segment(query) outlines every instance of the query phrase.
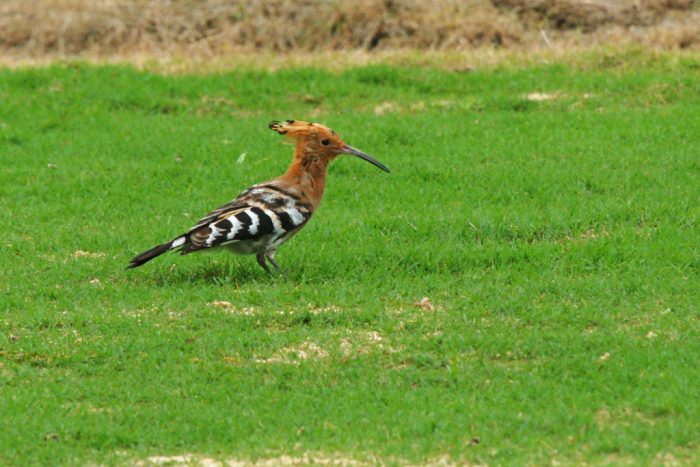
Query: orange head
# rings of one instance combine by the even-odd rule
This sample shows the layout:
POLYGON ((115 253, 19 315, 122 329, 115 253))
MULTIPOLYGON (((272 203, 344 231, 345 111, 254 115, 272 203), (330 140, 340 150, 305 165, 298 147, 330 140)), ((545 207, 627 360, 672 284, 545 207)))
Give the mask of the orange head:
POLYGON ((269 128, 281 134, 295 142, 295 157, 304 166, 313 166, 320 165, 324 167, 331 161, 340 155, 346 154, 353 155, 371 163, 388 173, 391 171, 384 165, 372 157, 357 149, 343 142, 341 138, 331 129, 324 125, 296 120, 287 120, 283 122, 274 121, 269 124, 269 128))

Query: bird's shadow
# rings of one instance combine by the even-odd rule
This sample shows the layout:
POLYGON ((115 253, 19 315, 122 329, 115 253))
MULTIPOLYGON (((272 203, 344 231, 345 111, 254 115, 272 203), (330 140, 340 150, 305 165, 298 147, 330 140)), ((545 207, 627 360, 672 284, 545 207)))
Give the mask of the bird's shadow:
POLYGON ((183 266, 175 262, 169 267, 160 269, 149 277, 149 281, 157 286, 188 285, 197 284, 223 286, 241 286, 252 283, 270 284, 281 278, 280 274, 267 272, 256 266, 242 264, 238 262, 228 261, 222 262, 208 261, 201 264, 183 266))

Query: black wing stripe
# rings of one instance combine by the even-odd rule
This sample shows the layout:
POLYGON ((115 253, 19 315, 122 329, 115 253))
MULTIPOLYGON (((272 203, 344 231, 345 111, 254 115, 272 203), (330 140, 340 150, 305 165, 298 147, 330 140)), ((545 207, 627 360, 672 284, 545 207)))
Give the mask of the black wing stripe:
POLYGON ((230 231, 232 229, 233 225, 228 219, 223 219, 215 224, 215 226, 219 229, 223 230, 226 232, 230 231))
POLYGON ((293 222, 291 217, 289 213, 285 211, 281 211, 276 213, 281 223, 282 228, 285 232, 289 232, 295 229, 296 227, 295 223, 293 222))
POLYGON ((245 211, 243 211, 235 216, 241 224, 243 226, 247 229, 250 225, 252 221, 252 220, 249 214, 245 211))
POLYGON ((249 239, 253 237, 250 233, 250 227, 252 223, 252 218, 245 210, 235 216, 238 221, 241 225, 241 227, 236 234, 235 237, 236 240, 245 240, 249 239))
POLYGON ((258 226, 257 231, 255 235, 259 236, 271 233, 275 230, 273 222, 271 218, 261 209, 257 207, 250 208, 258 217, 258 226))

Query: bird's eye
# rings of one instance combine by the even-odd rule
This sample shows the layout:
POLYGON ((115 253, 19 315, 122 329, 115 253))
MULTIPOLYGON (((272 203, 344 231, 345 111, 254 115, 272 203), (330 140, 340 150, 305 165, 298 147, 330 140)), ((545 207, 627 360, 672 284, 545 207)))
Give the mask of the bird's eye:
POLYGON ((323 139, 321 142, 324 146, 328 146, 330 144, 330 140, 326 138, 327 139, 323 139))

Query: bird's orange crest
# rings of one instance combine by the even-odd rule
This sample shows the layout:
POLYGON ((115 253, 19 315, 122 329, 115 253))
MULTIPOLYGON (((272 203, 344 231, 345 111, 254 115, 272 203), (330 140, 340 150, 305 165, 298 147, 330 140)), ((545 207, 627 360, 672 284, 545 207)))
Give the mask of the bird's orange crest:
POLYGON ((273 121, 268 124, 269 128, 286 137, 292 140, 297 140, 302 139, 309 140, 313 139, 318 140, 323 140, 323 138, 327 138, 332 142, 342 146, 342 141, 336 133, 330 128, 322 124, 302 121, 298 120, 287 120, 283 122, 277 121, 273 121))

